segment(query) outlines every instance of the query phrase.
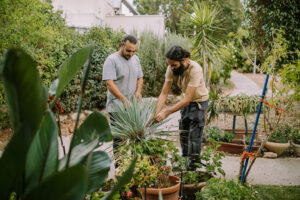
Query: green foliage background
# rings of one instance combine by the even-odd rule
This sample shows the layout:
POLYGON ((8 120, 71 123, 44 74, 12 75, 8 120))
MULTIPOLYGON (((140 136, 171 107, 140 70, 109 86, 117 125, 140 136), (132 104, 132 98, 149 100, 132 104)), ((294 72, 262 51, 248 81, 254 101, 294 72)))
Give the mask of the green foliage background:
MULTIPOLYGON (((270 1, 256 0, 248 0, 247 3, 247 8, 248 8, 246 13, 249 20, 252 39, 254 40, 259 53, 261 60, 272 48, 273 41, 272 38, 272 34, 274 29, 281 30, 285 33, 284 36, 287 42, 288 50, 290 52, 294 52, 300 49, 300 32, 299 34, 300 24, 299 18, 300 12, 300 4, 298 0, 274 0, 270 1)), ((284 63, 287 63, 292 60, 297 60, 298 56, 297 54, 291 54, 286 58, 284 63)))
MULTIPOLYGON (((82 105, 83 109, 104 108, 106 101, 106 89, 105 84, 102 80, 102 70, 103 64, 107 56, 119 49, 120 41, 125 32, 116 32, 109 28, 101 27, 95 27, 88 30, 82 34, 75 32, 74 29, 67 27, 64 18, 61 17, 61 12, 54 12, 53 8, 49 3, 36 0, 18 0, 13 2, 9 0, 3 0, 0 5, 0 59, 1 61, 7 49, 13 47, 21 47, 34 59, 37 64, 40 75, 44 84, 48 87, 57 77, 58 70, 63 61, 78 49, 86 45, 93 44, 95 47, 92 57, 89 77, 82 105)), ((165 52, 171 45, 178 44, 188 48, 188 39, 174 34, 168 34, 165 38, 161 38, 151 33, 145 32, 139 38, 139 46, 137 54, 140 58, 145 78, 144 87, 144 96, 155 96, 159 95, 164 79, 164 75, 167 65, 164 58, 165 52)), ((64 112, 70 112, 76 110, 77 103, 77 99, 80 89, 81 72, 73 79, 61 96, 60 103, 62 104, 64 112)), ((2 83, 0 79, 0 106, 1 110, 0 117, 1 121, 0 128, 7 127, 7 113, 5 103, 5 98, 2 83)))

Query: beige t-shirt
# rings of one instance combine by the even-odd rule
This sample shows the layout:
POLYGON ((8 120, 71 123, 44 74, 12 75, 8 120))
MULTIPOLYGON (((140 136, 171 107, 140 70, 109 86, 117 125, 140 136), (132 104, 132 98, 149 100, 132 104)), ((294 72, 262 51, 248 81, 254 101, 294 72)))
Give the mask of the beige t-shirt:
POLYGON ((165 76, 165 81, 172 81, 172 82, 177 80, 177 84, 184 94, 188 86, 193 87, 197 87, 197 88, 193 97, 191 101, 194 102, 201 102, 205 101, 209 99, 209 94, 208 90, 205 85, 205 82, 203 77, 203 73, 202 69, 200 65, 194 61, 190 60, 190 64, 188 68, 183 74, 178 77, 174 76, 170 66, 168 66, 165 76))

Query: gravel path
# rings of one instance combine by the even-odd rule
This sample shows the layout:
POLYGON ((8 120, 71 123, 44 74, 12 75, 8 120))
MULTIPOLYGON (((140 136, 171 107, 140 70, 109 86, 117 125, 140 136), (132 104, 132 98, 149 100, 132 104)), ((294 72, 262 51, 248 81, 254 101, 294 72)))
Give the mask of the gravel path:
POLYGON ((253 81, 247 77, 242 74, 237 72, 238 71, 232 71, 230 80, 235 84, 235 88, 231 94, 231 96, 234 96, 240 94, 247 94, 248 96, 255 95, 261 95, 262 91, 262 89, 253 81))

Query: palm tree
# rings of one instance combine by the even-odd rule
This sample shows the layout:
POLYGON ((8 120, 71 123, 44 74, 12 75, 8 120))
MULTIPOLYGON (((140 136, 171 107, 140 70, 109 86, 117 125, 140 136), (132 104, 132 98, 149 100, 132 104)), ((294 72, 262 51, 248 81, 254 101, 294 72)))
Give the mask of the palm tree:
POLYGON ((187 27, 193 27, 195 31, 193 36, 195 52, 198 52, 200 57, 202 57, 203 61, 204 72, 204 76, 207 84, 209 83, 209 78, 207 78, 207 74, 209 71, 209 77, 211 73, 211 62, 214 52, 217 48, 221 40, 225 35, 221 24, 223 20, 220 17, 220 11, 219 7, 213 7, 208 5, 204 3, 198 3, 200 4, 195 3, 193 7, 193 14, 187 13, 187 27))

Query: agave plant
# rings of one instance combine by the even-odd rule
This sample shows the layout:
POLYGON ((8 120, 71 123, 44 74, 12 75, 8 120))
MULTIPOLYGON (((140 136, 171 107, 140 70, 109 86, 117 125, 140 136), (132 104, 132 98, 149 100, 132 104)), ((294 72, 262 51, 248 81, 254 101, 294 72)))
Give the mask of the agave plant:
POLYGON ((166 143, 167 139, 162 136, 169 136, 171 131, 163 130, 162 125, 166 123, 168 119, 163 120, 160 122, 155 122, 154 116, 156 111, 156 101, 149 99, 139 100, 134 97, 126 104, 121 104, 123 103, 116 104, 114 113, 112 113, 112 117, 111 128, 113 136, 119 137, 123 140, 120 151, 125 150, 130 150, 134 155, 139 154, 153 154, 150 152, 156 151, 156 152, 160 151, 160 147, 156 145, 162 146, 166 143))

